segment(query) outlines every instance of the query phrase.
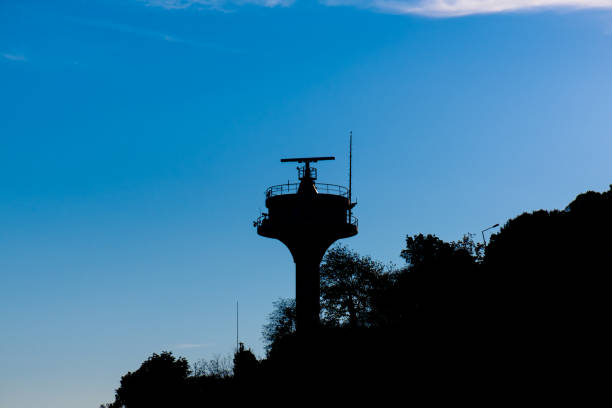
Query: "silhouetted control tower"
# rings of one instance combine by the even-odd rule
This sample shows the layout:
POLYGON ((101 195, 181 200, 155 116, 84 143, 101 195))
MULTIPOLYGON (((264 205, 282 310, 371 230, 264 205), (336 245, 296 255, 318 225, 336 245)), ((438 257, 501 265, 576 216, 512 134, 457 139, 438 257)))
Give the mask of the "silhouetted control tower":
POLYGON ((339 239, 354 236, 358 233, 357 219, 351 215, 351 210, 356 204, 351 202, 349 189, 339 185, 316 183, 317 171, 309 164, 324 160, 334 160, 334 157, 303 158, 281 159, 281 162, 293 162, 304 163, 303 167, 298 167, 299 183, 283 184, 270 187, 265 191, 267 212, 262 214, 254 224, 257 228, 258 234, 265 237, 278 239, 289 248, 296 266, 296 325, 299 332, 309 331, 318 326, 319 320, 320 275, 319 266, 326 251, 333 242, 339 239))

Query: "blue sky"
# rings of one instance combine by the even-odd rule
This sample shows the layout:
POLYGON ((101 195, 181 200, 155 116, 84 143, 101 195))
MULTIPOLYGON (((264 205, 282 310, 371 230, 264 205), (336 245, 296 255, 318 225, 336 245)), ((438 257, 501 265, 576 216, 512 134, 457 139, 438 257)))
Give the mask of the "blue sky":
POLYGON ((231 353, 235 343, 235 301, 240 301, 240 339, 262 357, 261 328, 274 300, 294 294, 294 267, 289 252, 280 243, 257 236, 251 223, 264 206, 264 188, 296 178, 295 166, 278 163, 281 157, 304 155, 336 155, 337 161, 319 163, 319 181, 347 185, 349 130, 354 134, 353 183, 360 234, 343 242, 363 254, 397 265, 406 234, 432 233, 452 241, 527 211, 565 207, 580 191, 604 191, 612 181, 610 110, 612 106, 612 1, 600 0, 565 0, 519 1, 279 1, 95 0, 1 2, 0 11, 0 393, 1 407, 85 407, 111 401, 121 376, 155 352, 170 350, 193 361, 231 353))

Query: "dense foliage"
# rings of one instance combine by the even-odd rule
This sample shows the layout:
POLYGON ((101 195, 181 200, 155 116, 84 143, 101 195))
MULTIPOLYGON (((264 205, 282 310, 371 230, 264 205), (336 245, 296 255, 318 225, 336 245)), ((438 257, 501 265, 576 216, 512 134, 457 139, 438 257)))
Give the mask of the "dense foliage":
POLYGON ((155 354, 136 371, 123 376, 112 407, 201 406, 212 398, 236 399, 240 396, 250 401, 269 402, 301 390, 304 398, 320 395, 323 389, 345 399, 356 395, 381 398, 392 393, 410 401, 444 395, 456 403, 466 393, 471 399, 493 393, 498 400, 522 402, 536 394, 549 396, 561 391, 565 399, 577 393, 584 400, 583 385, 598 386, 603 382, 589 367, 599 361, 606 346, 606 325, 609 315, 609 275, 612 253, 612 188, 604 193, 588 192, 580 195, 562 211, 538 211, 523 214, 505 223, 486 248, 467 235, 460 241, 446 242, 433 235, 407 235, 405 248, 400 253, 406 264, 393 269, 341 246, 330 249, 321 264, 321 330, 308 337, 295 334, 295 303, 291 298, 276 301, 263 332, 268 354, 260 361, 241 345, 233 358, 233 372, 211 363, 197 364, 192 372, 185 360, 167 353, 155 354))

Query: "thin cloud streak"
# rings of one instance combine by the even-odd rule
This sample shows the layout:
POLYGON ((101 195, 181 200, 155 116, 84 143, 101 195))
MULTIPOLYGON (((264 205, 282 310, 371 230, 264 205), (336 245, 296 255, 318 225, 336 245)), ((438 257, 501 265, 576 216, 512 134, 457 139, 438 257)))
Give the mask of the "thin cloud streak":
POLYGON ((172 346, 172 348, 177 349, 188 349, 199 348, 208 347, 212 346, 212 344, 206 343, 183 343, 181 344, 176 344, 172 346))
POLYGON ((2 53, 2 57, 8 60, 13 61, 23 62, 27 62, 28 60, 25 56, 16 54, 2 53))
POLYGON ((197 6, 219 10, 226 10, 226 6, 256 5, 266 7, 286 7, 292 5, 296 0, 140 0, 150 6, 160 7, 171 10, 174 9, 184 9, 193 6, 197 6))
MULTIPOLYGON (((530 11, 550 9, 612 9, 612 0, 318 0, 322 4, 329 6, 351 6, 385 13, 422 15, 432 17, 456 17, 477 14, 486 14, 521 11, 530 11)), ((196 6, 224 11, 231 6, 254 5, 265 7, 288 7, 295 3, 295 0, 140 0, 148 5, 170 9, 183 9, 196 6)))
POLYGON ((330 6, 352 6, 370 9, 382 12, 397 14, 410 14, 434 17, 456 17, 477 14, 487 14, 520 11, 531 11, 549 9, 607 9, 612 8, 612 0, 321 0, 323 4, 330 6))
POLYGON ((225 47, 209 43, 200 42, 182 38, 162 32, 155 31, 129 25, 100 20, 95 20, 76 18, 69 18, 71 22, 96 28, 101 28, 123 33, 131 34, 143 37, 159 40, 170 43, 182 44, 194 47, 201 48, 214 49, 227 52, 242 52, 239 50, 225 47))

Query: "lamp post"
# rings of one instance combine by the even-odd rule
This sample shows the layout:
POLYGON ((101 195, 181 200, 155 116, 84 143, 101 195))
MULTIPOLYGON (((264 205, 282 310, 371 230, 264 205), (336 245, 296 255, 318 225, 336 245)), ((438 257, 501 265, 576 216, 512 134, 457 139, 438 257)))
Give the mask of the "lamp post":
POLYGON ((496 224, 492 226, 485 229, 481 231, 483 239, 484 246, 486 247, 487 245, 485 237, 484 232, 488 230, 499 226, 499 224, 496 224))

